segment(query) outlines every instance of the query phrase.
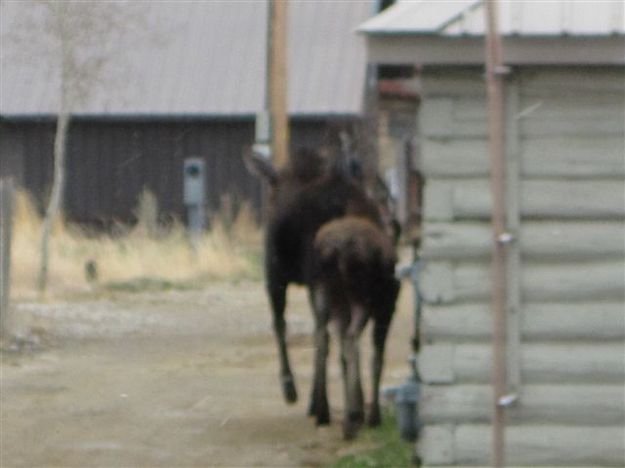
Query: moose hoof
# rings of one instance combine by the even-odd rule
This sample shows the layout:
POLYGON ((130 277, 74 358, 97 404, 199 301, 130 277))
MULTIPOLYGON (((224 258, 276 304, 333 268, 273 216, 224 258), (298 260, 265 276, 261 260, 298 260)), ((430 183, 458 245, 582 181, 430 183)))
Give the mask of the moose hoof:
POLYGON ((343 434, 344 440, 353 440, 357 435, 360 427, 361 426, 353 423, 347 423, 343 425, 343 434))
POLYGON ((372 409, 368 417, 368 421, 367 422, 370 427, 376 427, 380 425, 381 423, 381 417, 379 408, 375 408, 377 409, 372 409))
POLYGON ((316 416, 316 422, 317 426, 326 426, 330 424, 330 414, 328 409, 327 407, 324 409, 318 410, 316 416))
POLYGON ((314 417, 323 416, 329 420, 329 411, 327 403, 317 403, 313 397, 310 402, 308 407, 308 411, 307 413, 309 417, 314 417))
POLYGON ((354 412, 347 415, 347 419, 344 421, 343 428, 343 434, 345 440, 350 440, 356 437, 361 426, 364 420, 363 412, 354 412))
POLYGON ((298 398, 296 389, 295 384, 292 377, 284 377, 282 383, 284 397, 287 403, 292 404, 296 402, 298 398))

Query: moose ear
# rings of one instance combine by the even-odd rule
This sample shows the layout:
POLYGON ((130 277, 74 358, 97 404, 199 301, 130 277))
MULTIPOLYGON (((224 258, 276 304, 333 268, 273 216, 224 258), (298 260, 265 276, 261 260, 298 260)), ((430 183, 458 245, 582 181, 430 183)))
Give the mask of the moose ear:
POLYGON ((260 145, 256 144, 250 149, 244 152, 243 157, 245 165, 249 172, 255 176, 265 180, 272 186, 276 185, 278 179, 278 175, 270 160, 270 148, 266 145, 260 145))

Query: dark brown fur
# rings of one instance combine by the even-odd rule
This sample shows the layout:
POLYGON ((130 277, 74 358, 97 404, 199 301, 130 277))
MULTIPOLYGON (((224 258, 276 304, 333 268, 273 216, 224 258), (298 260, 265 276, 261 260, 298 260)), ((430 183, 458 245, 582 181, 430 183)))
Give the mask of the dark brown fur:
POLYGON ((340 339, 345 398, 344 436, 348 439, 354 437, 364 420, 364 402, 360 376, 359 353, 359 338, 368 320, 372 320, 374 353, 372 369, 372 398, 368 421, 371 426, 380 424, 379 388, 383 364, 385 343, 388 330, 394 311, 400 283, 394 277, 396 254, 392 238, 377 225, 365 218, 349 216, 326 223, 317 233, 314 244, 316 271, 311 287, 316 321, 315 339, 316 349, 312 411, 320 425, 329 422, 329 414, 326 387, 326 363, 329 343, 328 324, 331 320, 336 322, 340 339))
MULTIPOLYGON (((284 396, 287 402, 292 403, 298 399, 294 378, 291 370, 286 343, 286 322, 284 318, 287 286, 291 283, 307 284, 311 291, 317 267, 313 246, 314 239, 320 227, 332 220, 350 215, 368 219, 370 223, 381 228, 385 225, 379 204, 368 197, 361 185, 342 169, 345 165, 328 163, 327 159, 312 151, 301 151, 293 155, 288 165, 278 172, 268 161, 256 155, 247 155, 248 168, 268 182, 270 186, 269 205, 265 244, 265 273, 267 289, 273 315, 273 322, 280 358, 280 373, 284 396)), ((319 417, 311 397, 310 414, 317 414, 317 421, 321 424, 329 422, 329 418, 319 417)))

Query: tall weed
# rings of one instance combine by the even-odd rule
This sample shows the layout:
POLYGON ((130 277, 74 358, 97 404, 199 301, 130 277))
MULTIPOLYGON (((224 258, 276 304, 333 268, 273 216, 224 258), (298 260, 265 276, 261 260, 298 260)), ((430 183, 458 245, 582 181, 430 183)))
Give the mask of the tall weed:
MULTIPOLYGON (((208 281, 229 281, 260 276, 259 264, 261 240, 260 230, 254 219, 252 210, 244 206, 226 230, 218 215, 211 230, 202 234, 196 243, 192 245, 185 227, 179 222, 165 228, 159 227, 156 221, 157 206, 155 198, 148 192, 144 192, 137 208, 138 222, 135 227, 115 234, 91 234, 62 220, 54 227, 51 242, 49 297, 58 298, 85 293, 104 292, 112 288, 134 289, 144 284, 172 287, 200 287, 208 281)), ((27 193, 18 192, 16 198, 14 225, 12 265, 12 295, 18 300, 36 298, 36 281, 39 264, 39 247, 42 221, 27 193)))

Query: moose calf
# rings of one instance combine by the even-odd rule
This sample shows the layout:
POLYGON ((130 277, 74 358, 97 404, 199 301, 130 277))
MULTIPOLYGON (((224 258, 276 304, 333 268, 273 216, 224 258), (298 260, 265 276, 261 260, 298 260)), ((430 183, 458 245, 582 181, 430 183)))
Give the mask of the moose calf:
POLYGON ((399 283, 394 274, 396 255, 393 239, 380 227, 367 218, 348 216, 328 222, 317 233, 314 242, 315 270, 310 286, 316 324, 315 335, 316 352, 311 412, 316 418, 318 424, 328 424, 330 419, 326 389, 326 363, 329 343, 328 324, 331 320, 336 322, 340 339, 340 351, 345 391, 345 415, 343 425, 344 438, 349 439, 353 438, 364 421, 364 405, 360 374, 359 353, 359 338, 369 319, 373 320, 373 336, 374 353, 372 369, 372 401, 367 422, 373 426, 380 424, 379 388, 383 364, 385 342, 399 290, 399 283))

